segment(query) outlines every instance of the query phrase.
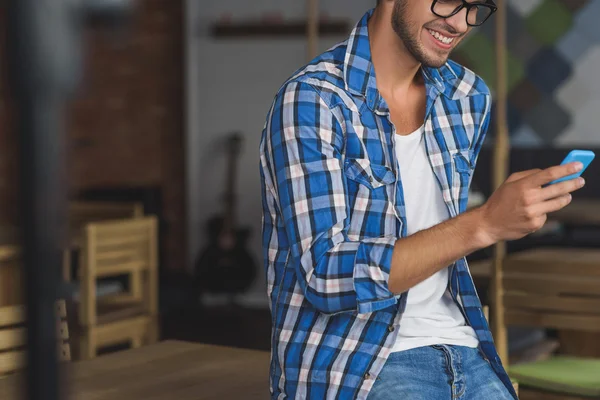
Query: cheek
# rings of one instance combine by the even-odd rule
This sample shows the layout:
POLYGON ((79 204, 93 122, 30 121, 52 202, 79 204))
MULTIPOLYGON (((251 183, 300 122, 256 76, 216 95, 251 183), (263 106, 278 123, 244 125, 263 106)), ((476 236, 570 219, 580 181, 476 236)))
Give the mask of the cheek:
POLYGON ((432 37, 426 28, 422 28, 420 33, 419 37, 422 43, 426 43, 433 39, 432 37))

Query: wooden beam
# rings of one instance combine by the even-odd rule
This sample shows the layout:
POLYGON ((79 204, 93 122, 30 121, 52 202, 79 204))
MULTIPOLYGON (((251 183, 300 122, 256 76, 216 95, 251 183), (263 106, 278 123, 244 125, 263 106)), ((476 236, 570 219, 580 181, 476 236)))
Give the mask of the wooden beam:
POLYGON ((308 61, 312 60, 317 54, 318 50, 319 28, 319 0, 307 0, 307 55, 308 61))
MULTIPOLYGON (((493 189, 497 189, 506 179, 508 173, 509 157, 509 139, 507 117, 507 79, 506 56, 506 0, 497 0, 498 10, 496 14, 496 82, 496 130, 493 166, 493 189)), ((500 358, 504 363, 508 363, 508 346, 503 304, 502 300, 504 291, 502 284, 503 273, 502 268, 503 262, 506 255, 506 242, 497 243, 494 250, 494 270, 492 286, 494 311, 493 316, 493 333, 500 358)))

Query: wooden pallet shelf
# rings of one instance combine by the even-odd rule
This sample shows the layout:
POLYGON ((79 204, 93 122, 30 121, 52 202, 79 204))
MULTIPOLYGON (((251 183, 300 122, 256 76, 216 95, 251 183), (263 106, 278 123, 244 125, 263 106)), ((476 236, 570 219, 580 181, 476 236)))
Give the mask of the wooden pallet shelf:
MULTIPOLYGON (((291 36, 305 37, 307 30, 307 21, 303 20, 293 20, 279 23, 275 22, 251 21, 228 23, 216 22, 211 28, 211 36, 218 38, 246 38, 269 37, 293 37, 291 36)), ((347 35, 350 31, 350 24, 344 20, 330 20, 319 23, 319 35, 347 35)))

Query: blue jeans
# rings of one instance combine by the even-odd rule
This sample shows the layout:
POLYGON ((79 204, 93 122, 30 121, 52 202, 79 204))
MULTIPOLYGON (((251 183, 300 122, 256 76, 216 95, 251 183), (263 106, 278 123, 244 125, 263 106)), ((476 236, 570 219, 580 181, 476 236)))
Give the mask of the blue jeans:
POLYGON ((376 380, 367 400, 399 400, 403 399, 420 400, 508 400, 514 399, 485 359, 479 349, 457 346, 437 345, 433 346, 422 347, 391 354, 376 380))

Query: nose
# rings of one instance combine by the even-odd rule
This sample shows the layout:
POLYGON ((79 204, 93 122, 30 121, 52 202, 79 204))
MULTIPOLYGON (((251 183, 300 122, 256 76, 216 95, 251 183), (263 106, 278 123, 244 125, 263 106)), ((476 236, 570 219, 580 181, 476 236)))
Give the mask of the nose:
POLYGON ((467 21, 467 10, 468 9, 464 8, 456 14, 452 16, 445 19, 445 22, 453 28, 458 34, 462 34, 466 33, 469 28, 467 21))

